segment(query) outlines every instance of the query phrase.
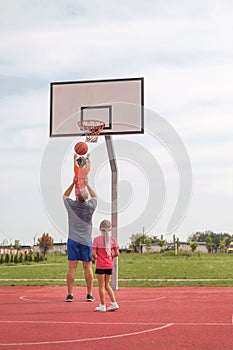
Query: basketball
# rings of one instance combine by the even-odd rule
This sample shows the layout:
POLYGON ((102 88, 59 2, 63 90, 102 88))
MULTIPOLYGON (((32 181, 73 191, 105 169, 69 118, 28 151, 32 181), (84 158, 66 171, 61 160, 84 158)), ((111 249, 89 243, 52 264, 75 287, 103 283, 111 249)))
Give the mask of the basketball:
POLYGON ((79 155, 83 155, 87 153, 88 149, 88 147, 86 143, 84 142, 80 142, 76 143, 76 144, 74 148, 76 154, 77 153, 79 155))

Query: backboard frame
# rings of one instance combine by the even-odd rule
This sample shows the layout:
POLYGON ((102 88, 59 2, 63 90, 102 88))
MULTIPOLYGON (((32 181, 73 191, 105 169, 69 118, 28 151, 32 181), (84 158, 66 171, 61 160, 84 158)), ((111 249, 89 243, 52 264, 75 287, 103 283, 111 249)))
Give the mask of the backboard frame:
MULTIPOLYGON (((144 134, 144 80, 143 76, 138 78, 124 78, 112 79, 90 80, 54 82, 50 82, 50 116, 49 137, 65 137, 86 136, 83 132, 79 130, 77 125, 77 130, 72 128, 72 132, 57 132, 57 129, 54 125, 54 120, 56 116, 56 102, 56 91, 60 88, 64 89, 77 88, 88 88, 94 85, 101 87, 101 83, 107 84, 110 86, 115 86, 119 83, 118 87, 122 86, 126 87, 126 84, 131 84, 130 86, 135 88, 138 95, 137 100, 137 127, 132 130, 124 130, 116 131, 116 129, 112 129, 117 123, 114 124, 114 111, 113 113, 114 104, 123 104, 127 105, 127 101, 115 101, 112 105, 110 100, 105 103, 89 105, 84 105, 80 107, 76 114, 79 115, 80 121, 85 118, 85 113, 91 113, 95 110, 101 110, 106 114, 106 118, 108 118, 108 123, 105 122, 106 126, 99 136, 127 134, 144 134)), ((61 105, 61 99, 57 98, 61 105)), ((68 93, 65 99, 69 98, 68 93)), ((130 103, 128 103, 128 108, 130 108, 130 103)), ((88 118, 85 119, 94 119, 92 117, 88 118)))

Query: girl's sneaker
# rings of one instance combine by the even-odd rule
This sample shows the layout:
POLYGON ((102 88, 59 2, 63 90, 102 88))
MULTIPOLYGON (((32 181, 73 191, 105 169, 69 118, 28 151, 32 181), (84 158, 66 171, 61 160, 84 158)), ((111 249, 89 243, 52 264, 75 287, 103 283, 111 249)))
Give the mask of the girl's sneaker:
POLYGON ((106 310, 106 306, 101 304, 99 306, 95 308, 95 311, 101 312, 105 312, 106 310))
POLYGON ((107 311, 114 311, 118 309, 119 309, 119 304, 118 306, 117 302, 115 302, 111 303, 111 304, 107 309, 107 311))

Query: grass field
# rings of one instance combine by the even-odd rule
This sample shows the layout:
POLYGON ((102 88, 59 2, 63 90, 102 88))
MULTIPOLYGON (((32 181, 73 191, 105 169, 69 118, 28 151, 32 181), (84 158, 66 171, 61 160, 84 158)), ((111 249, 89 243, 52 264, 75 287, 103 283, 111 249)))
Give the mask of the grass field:
MULTIPOLYGON (((149 287, 172 286, 233 286, 233 255, 229 254, 208 254, 188 256, 175 256, 171 253, 165 254, 150 253, 152 254, 120 254, 118 261, 118 270, 119 286, 132 287, 149 287)), ((55 255, 49 254, 45 262, 36 263, 0 265, 0 285, 4 286, 21 285, 66 285, 67 259, 67 255, 55 255)), ((85 285, 82 268, 80 263, 77 271, 76 278, 76 285, 85 285)), ((94 286, 98 285, 95 279, 94 286)), ((95 265, 93 265, 93 270, 95 269, 95 265)))

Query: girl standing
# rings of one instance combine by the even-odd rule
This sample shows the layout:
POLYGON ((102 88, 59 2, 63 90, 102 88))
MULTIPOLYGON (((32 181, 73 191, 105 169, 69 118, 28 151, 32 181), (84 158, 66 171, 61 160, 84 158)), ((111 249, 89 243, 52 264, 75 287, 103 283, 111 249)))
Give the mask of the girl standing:
POLYGON ((113 259, 119 255, 119 247, 115 239, 110 234, 112 227, 111 223, 107 220, 103 220, 100 224, 99 228, 101 235, 94 238, 92 249, 92 256, 96 261, 96 274, 98 282, 100 302, 101 302, 99 306, 95 308, 95 311, 106 312, 105 294, 105 290, 106 291, 111 301, 111 305, 107 309, 107 311, 116 311, 119 307, 116 301, 114 293, 110 285, 110 278, 112 274, 113 263, 113 259))

